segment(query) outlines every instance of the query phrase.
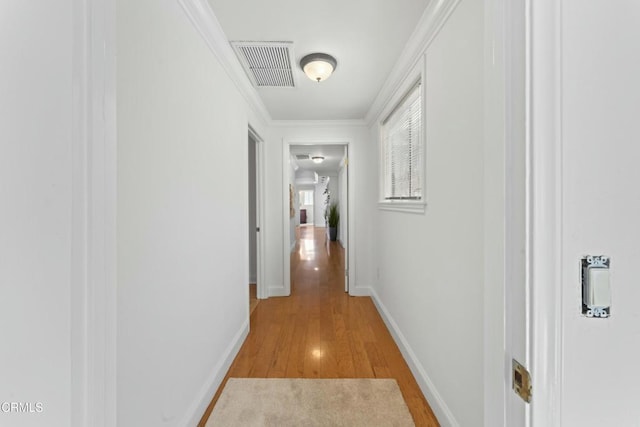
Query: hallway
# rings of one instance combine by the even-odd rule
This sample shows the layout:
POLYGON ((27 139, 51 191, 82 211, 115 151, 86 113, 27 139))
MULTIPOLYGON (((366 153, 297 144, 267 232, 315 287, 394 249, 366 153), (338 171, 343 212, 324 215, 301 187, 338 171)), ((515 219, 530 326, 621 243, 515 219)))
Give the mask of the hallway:
POLYGON ((369 297, 350 297, 344 290, 344 250, 339 243, 327 241, 324 227, 298 227, 296 231, 297 242, 291 257, 292 292, 291 297, 262 300, 251 315, 251 331, 199 425, 203 427, 228 377, 283 378, 392 378, 396 379, 415 422, 417 426, 438 426, 437 422, 431 410, 401 354, 369 297))

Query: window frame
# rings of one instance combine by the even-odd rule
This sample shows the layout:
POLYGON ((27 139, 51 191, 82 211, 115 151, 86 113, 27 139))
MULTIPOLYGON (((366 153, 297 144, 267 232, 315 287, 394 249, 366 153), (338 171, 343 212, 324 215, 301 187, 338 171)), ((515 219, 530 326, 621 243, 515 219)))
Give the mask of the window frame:
POLYGON ((315 204, 314 202, 315 194, 314 190, 302 189, 303 190, 299 190, 299 205, 303 206, 314 206, 315 204), (313 203, 304 203, 309 200, 313 203), (303 197, 301 193, 305 193, 303 197), (307 195, 311 195, 308 198, 307 195))
POLYGON ((378 158, 379 176, 378 209, 385 210, 414 213, 424 213, 426 210, 426 171, 426 90, 425 67, 424 60, 420 62, 404 80, 402 84, 398 87, 384 109, 378 120, 377 133, 377 139, 379 143, 378 158), (417 200, 403 199, 386 199, 384 194, 385 184, 387 177, 384 175, 385 149, 383 142, 383 125, 405 100, 416 85, 419 85, 420 97, 420 116, 421 122, 419 142, 421 146, 422 156, 419 166, 422 168, 420 182, 422 189, 421 198, 417 200))

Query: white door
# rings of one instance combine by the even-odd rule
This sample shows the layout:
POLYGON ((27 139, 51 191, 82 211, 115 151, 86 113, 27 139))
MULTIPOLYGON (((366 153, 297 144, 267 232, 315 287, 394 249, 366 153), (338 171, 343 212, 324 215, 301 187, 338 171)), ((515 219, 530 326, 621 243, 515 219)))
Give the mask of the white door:
POLYGON ((527 378, 525 373, 514 374, 514 364, 519 364, 529 371, 531 362, 528 343, 529 317, 529 307, 527 269, 527 261, 529 254, 526 243, 527 217, 527 179, 527 102, 528 96, 526 82, 526 0, 514 0, 506 3, 506 74, 505 157, 507 169, 505 184, 505 256, 506 344, 507 351, 506 366, 507 371, 506 396, 506 425, 515 427, 528 426, 529 404, 522 395, 517 394, 513 387, 514 380, 526 387, 527 378))
POLYGON ((252 256, 250 268, 255 270, 255 277, 257 296, 258 300, 268 298, 268 293, 264 281, 264 246, 262 225, 264 221, 264 152, 263 141, 255 131, 250 127, 249 130, 249 144, 253 143, 254 147, 250 152, 249 164, 255 168, 255 173, 250 172, 249 179, 253 181, 250 186, 254 194, 250 194, 250 205, 254 204, 249 213, 250 217, 249 222, 250 226, 249 233, 254 236, 250 240, 252 256))

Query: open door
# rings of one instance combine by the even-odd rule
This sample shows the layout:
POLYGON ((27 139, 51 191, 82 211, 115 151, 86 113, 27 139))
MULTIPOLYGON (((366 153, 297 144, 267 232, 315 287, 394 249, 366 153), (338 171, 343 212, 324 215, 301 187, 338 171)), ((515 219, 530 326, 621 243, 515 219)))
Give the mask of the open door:
POLYGON ((262 236, 262 229, 264 210, 264 204, 263 197, 264 191, 263 180, 264 167, 263 150, 263 141, 253 129, 249 126, 248 139, 248 166, 249 198, 248 202, 249 208, 249 267, 249 281, 256 284, 256 295, 258 299, 263 299, 268 297, 264 282, 264 242, 262 236))

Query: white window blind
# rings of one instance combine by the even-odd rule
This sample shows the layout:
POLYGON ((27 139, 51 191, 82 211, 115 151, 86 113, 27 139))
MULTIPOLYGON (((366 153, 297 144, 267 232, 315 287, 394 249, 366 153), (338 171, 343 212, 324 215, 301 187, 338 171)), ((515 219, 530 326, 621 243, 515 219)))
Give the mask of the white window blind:
POLYGON ((423 145, 421 140, 422 129, 421 96, 420 83, 417 83, 405 96, 382 124, 381 132, 382 150, 382 163, 383 183, 382 196, 385 201, 401 200, 410 201, 414 200, 418 201, 422 200, 423 192, 423 145))

